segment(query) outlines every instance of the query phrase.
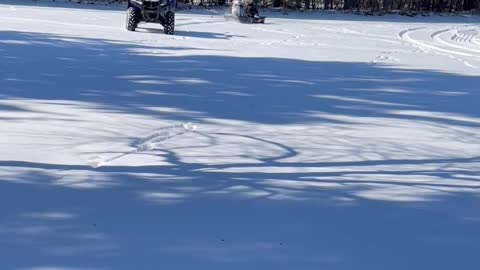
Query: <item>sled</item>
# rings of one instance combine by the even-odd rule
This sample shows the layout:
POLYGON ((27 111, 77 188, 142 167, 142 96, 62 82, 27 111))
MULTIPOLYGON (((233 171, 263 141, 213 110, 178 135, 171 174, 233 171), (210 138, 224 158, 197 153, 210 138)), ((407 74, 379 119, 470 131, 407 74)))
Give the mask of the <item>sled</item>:
POLYGON ((262 16, 256 17, 238 16, 238 17, 231 14, 225 14, 225 16, 224 16, 227 21, 235 21, 241 23, 250 24, 261 23, 261 24, 265 23, 265 18, 267 17, 262 16))
POLYGON ((239 0, 234 0, 230 6, 225 10, 225 13, 224 18, 228 21, 235 21, 241 23, 251 24, 258 23, 262 23, 262 25, 265 21, 266 16, 260 16, 250 17, 245 15, 243 11, 244 7, 239 0))

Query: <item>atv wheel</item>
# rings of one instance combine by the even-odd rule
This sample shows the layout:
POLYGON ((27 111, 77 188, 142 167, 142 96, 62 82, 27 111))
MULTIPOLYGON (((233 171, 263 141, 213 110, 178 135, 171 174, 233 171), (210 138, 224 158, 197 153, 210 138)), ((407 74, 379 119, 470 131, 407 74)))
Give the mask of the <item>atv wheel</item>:
POLYGON ((133 7, 129 7, 127 11, 126 23, 126 27, 128 31, 135 31, 136 27, 137 28, 139 22, 138 18, 139 18, 138 10, 133 7))
POLYGON ((173 12, 167 12, 166 17, 164 28, 164 33, 168 35, 172 35, 174 34, 175 20, 175 13, 173 12))

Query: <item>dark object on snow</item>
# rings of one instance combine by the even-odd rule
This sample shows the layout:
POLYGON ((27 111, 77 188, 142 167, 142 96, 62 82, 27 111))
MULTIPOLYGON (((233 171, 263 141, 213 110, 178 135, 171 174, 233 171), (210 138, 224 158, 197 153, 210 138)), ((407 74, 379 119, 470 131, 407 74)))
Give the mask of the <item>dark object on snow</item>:
POLYGON ((247 5, 244 9, 239 0, 234 0, 229 8, 227 8, 224 16, 226 20, 233 20, 242 23, 264 23, 266 17, 262 16, 259 16, 258 10, 253 3, 247 5))
POLYGON ((245 8, 244 12, 245 16, 252 18, 257 17, 259 17, 259 13, 257 8, 253 3, 249 3, 245 8))
POLYGON ((128 5, 126 21, 126 27, 128 31, 135 31, 135 30, 140 22, 144 22, 157 23, 161 24, 164 28, 164 33, 170 35, 174 35, 175 20, 175 16, 176 0, 128 0, 128 5))

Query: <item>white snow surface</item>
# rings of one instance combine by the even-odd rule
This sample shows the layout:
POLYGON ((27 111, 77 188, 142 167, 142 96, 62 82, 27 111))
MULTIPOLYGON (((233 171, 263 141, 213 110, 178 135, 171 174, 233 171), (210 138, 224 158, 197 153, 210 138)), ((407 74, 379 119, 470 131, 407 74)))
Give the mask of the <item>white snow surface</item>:
POLYGON ((124 7, 41 1, 0 1, 0 268, 5 270, 182 269, 400 269, 478 269, 480 244, 480 18, 474 16, 424 17, 406 18, 398 16, 367 17, 344 14, 293 14, 269 13, 265 25, 248 25, 225 21, 221 11, 178 11, 175 36, 164 35, 160 25, 142 24, 137 32, 126 32, 124 7))

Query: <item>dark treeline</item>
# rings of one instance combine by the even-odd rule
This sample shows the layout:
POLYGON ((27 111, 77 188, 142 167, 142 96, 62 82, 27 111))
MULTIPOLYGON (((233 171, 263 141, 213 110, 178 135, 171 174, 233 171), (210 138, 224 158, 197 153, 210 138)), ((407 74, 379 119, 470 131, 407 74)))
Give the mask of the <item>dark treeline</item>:
MULTIPOLYGON (((378 12, 450 12, 472 11, 478 13, 480 12, 480 0, 254 0, 261 7, 282 8, 286 9, 303 10, 356 10, 378 12)), ((228 4, 229 0, 177 0, 179 3, 200 6, 220 6, 228 4)), ((126 2, 126 0, 73 0, 71 1, 104 2, 112 3, 115 2, 126 2)))
MULTIPOLYGON (((258 5, 262 7, 282 8, 308 10, 355 10, 382 11, 406 11, 429 12, 447 12, 470 11, 480 11, 480 0, 255 0, 258 5)), ((214 6, 227 4, 227 0, 178 0, 183 3, 204 6, 214 6)))

